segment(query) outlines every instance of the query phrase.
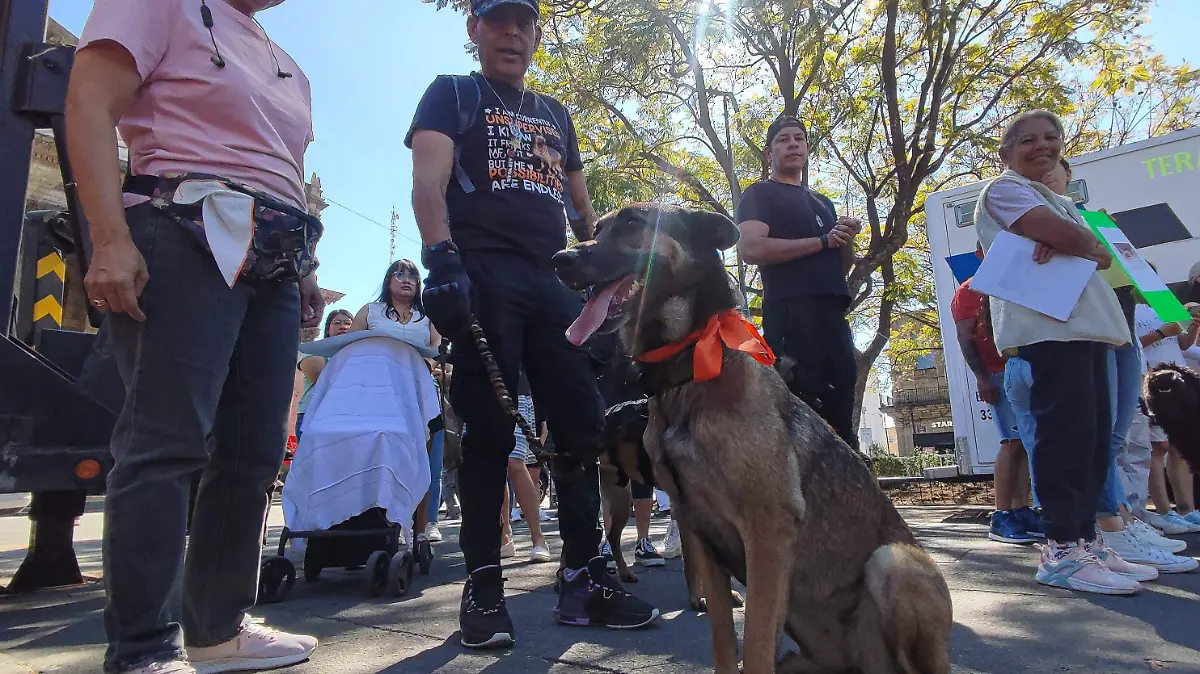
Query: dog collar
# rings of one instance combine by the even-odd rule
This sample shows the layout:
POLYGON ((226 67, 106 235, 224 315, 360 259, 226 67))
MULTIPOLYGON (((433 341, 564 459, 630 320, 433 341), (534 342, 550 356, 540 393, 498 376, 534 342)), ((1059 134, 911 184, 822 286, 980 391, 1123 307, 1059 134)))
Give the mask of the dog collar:
POLYGON ((675 357, 686 351, 690 352, 692 363, 691 378, 696 381, 707 381, 720 376, 725 348, 746 353, 763 365, 770 366, 775 363, 775 355, 755 326, 735 309, 728 309, 711 317, 703 328, 696 330, 681 339, 637 356, 637 361, 645 363, 659 363, 675 357))

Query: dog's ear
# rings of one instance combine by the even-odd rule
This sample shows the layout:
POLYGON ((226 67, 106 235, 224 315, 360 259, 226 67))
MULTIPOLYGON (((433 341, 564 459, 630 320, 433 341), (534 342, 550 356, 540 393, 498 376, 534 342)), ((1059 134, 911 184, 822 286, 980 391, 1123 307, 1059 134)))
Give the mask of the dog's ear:
POLYGON ((715 212, 703 210, 689 210, 684 213, 684 218, 692 239, 697 245, 710 246, 718 250, 726 250, 736 245, 740 236, 740 232, 736 225, 728 217, 715 212))

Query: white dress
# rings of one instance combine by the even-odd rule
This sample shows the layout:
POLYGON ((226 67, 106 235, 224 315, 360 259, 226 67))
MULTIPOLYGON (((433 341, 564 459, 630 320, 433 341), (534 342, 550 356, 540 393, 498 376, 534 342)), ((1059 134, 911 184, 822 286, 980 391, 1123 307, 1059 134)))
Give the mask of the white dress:
POLYGON ((417 350, 401 339, 424 335, 422 342, 428 343, 429 329, 427 319, 413 320, 405 325, 384 316, 382 305, 372 305, 368 314, 368 328, 395 335, 366 338, 347 345, 329 360, 314 388, 304 418, 301 441, 281 495, 286 525, 291 530, 324 530, 376 506, 386 510, 388 520, 402 526, 409 539, 413 513, 431 484, 427 447, 428 423, 440 413, 438 398, 430 372, 417 350))

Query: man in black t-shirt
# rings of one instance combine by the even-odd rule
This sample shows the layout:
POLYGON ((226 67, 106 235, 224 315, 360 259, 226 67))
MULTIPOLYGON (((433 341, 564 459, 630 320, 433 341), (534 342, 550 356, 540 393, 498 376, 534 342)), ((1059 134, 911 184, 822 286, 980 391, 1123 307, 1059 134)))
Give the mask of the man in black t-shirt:
POLYGON ((830 199, 810 189, 803 179, 809 153, 805 126, 795 117, 781 116, 770 125, 765 143, 771 166, 771 178, 746 189, 736 210, 741 236, 738 246, 745 262, 758 265, 763 279, 763 325, 765 338, 776 354, 794 361, 783 373, 791 391, 815 409, 853 449, 859 446, 853 428, 856 367, 854 346, 846 315, 851 298, 846 276, 853 261, 853 239, 862 228, 857 218, 838 217, 830 199))
POLYGON ((541 37, 537 0, 474 0, 466 28, 477 47, 482 70, 468 78, 438 77, 422 98, 405 143, 413 149, 414 212, 425 246, 421 260, 429 272, 423 299, 426 312, 440 332, 452 339, 455 372, 450 393, 452 406, 466 424, 459 480, 463 519, 460 541, 469 574, 459 611, 463 645, 480 648, 512 645, 514 629, 505 607, 500 562, 501 509, 508 456, 514 447, 514 424, 500 406, 470 332, 472 316, 484 330, 508 390, 515 392, 523 366, 534 398, 542 407, 558 452, 555 464, 564 575, 555 615, 563 624, 636 628, 657 619, 658 610, 626 593, 608 573, 599 554, 597 457, 603 432, 603 408, 586 352, 568 342, 564 334, 584 306, 580 297, 563 286, 554 273, 551 256, 566 246, 566 197, 581 218, 575 235, 587 241, 596 222, 587 192, 573 124, 560 102, 524 88, 524 77, 541 37))

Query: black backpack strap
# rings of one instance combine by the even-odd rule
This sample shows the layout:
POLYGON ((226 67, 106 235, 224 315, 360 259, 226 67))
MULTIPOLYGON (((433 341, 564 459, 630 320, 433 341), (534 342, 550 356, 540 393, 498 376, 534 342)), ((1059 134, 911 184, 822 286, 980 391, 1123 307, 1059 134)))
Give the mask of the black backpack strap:
POLYGON ((461 163, 462 141, 464 136, 474 123, 477 116, 481 100, 481 92, 478 81, 472 76, 450 75, 451 80, 454 86, 457 105, 457 126, 454 141, 454 166, 455 176, 464 193, 471 193, 476 189, 461 163))

